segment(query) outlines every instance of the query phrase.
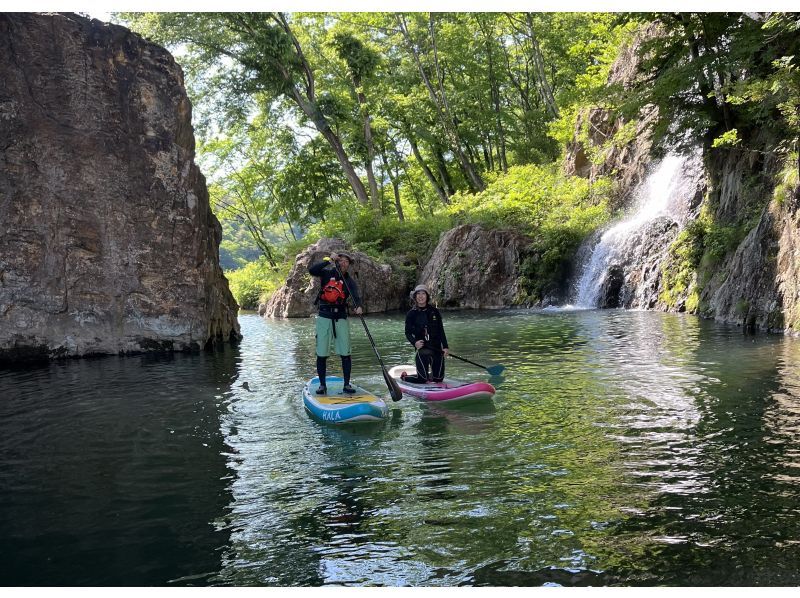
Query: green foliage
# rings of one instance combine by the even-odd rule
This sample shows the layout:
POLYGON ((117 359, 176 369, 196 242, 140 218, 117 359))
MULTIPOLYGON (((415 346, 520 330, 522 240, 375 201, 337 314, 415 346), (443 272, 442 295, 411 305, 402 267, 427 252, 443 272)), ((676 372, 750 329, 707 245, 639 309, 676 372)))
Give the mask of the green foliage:
POLYGON ((344 239, 348 244, 378 260, 389 261, 400 259, 402 263, 418 265, 428 258, 435 248, 441 233, 452 227, 452 221, 445 216, 428 217, 409 219, 401 222, 389 217, 377 218, 370 210, 353 208, 347 213, 331 213, 324 223, 319 223, 312 228, 315 237, 335 237, 344 239))
POLYGON ((251 310, 256 309, 260 302, 266 302, 274 291, 278 289, 285 281, 289 270, 290 262, 284 263, 280 269, 273 269, 265 260, 261 259, 248 263, 239 269, 226 272, 232 294, 241 308, 251 310))
POLYGON ((733 129, 723 133, 712 141, 712 148, 729 147, 733 147, 741 143, 741 138, 739 137, 737 129, 733 129))
MULTIPOLYGON (((571 52, 576 58, 581 57, 586 66, 584 71, 576 72, 573 92, 568 95, 558 118, 548 124, 548 132, 562 150, 568 146, 576 135, 575 126, 580 113, 590 108, 599 108, 613 109, 617 107, 613 102, 614 96, 609 91, 608 81, 612 65, 617 58, 621 48, 630 43, 640 26, 640 22, 634 19, 622 20, 613 15, 595 13, 597 21, 590 29, 593 33, 592 37, 574 39, 571 52)), ((584 123, 577 136, 577 141, 583 142, 584 147, 590 147, 588 140, 588 123, 584 123)), ((636 134, 624 126, 617 143, 625 143, 625 135, 636 134)))
POLYGON ((553 164, 545 166, 529 165, 510 168, 507 174, 499 177, 482 193, 471 195, 457 194, 444 212, 461 221, 469 220, 483 224, 491 228, 507 227, 533 233, 554 223, 575 223, 587 232, 605 220, 597 218, 607 210, 605 202, 610 188, 610 181, 601 179, 593 184, 581 177, 565 177, 560 174, 558 165, 553 164))
POLYGON ((696 286, 696 272, 703 256, 705 239, 707 234, 707 223, 702 218, 689 223, 685 229, 681 231, 670 246, 667 258, 662 264, 661 290, 659 296, 659 301, 670 308, 675 308, 682 297, 693 287, 691 299, 686 301, 686 310, 692 312, 699 308, 699 290, 696 286))
POLYGON ((723 225, 713 220, 708 210, 704 210, 696 220, 692 221, 679 234, 670 246, 667 259, 662 263, 662 279, 659 300, 670 308, 676 307, 681 299, 686 297, 685 309, 693 313, 700 309, 699 296, 705 281, 716 270, 726 257, 738 247, 751 228, 751 224, 744 220, 733 224, 723 225))
POLYGON ((664 138, 678 144, 702 140, 706 147, 748 146, 758 132, 770 132, 779 139, 796 138, 800 129, 800 119, 796 108, 800 103, 800 78, 796 58, 800 53, 799 19, 796 13, 771 13, 767 20, 753 13, 657 13, 650 15, 636 15, 637 20, 644 18, 658 23, 658 34, 645 42, 640 50, 643 61, 639 72, 646 74, 626 90, 619 89, 609 99, 625 113, 633 117, 644 105, 652 104, 658 107, 658 118, 655 129, 657 139, 664 138))
MULTIPOLYGON (((552 291, 565 276, 575 249, 586 235, 609 219, 610 182, 561 177, 556 160, 573 139, 583 143, 589 159, 599 164, 610 150, 628 145, 638 133, 635 119, 646 105, 658 107, 655 135, 683 143, 701 138, 717 151, 753 151, 754 132, 765 130, 777 139, 766 151, 787 161, 784 175, 773 196, 779 201, 797 185, 795 140, 800 136, 800 18, 794 13, 771 13, 765 22, 740 13, 379 13, 121 13, 128 26, 173 49, 184 71, 200 142, 197 157, 208 176, 210 195, 226 236, 221 251, 228 267, 244 264, 255 246, 274 269, 296 248, 320 236, 338 236, 375 257, 405 256, 408 264, 423 262, 443 231, 454 224, 472 222, 520 231, 531 237, 532 249, 523 261, 523 299, 535 302, 552 291), (641 46, 639 78, 625 84, 608 85, 613 59, 638 31, 654 23, 659 34, 641 46), (625 122, 611 138, 598 142, 587 118, 577 119, 593 107, 625 122), (367 209, 363 177, 372 170, 378 189, 373 205, 367 209), (487 189, 474 195, 475 175, 487 189), (406 38, 397 29, 402 18, 408 25, 406 38)), ((699 308, 697 271, 709 271, 736 247, 761 213, 763 179, 753 179, 731 222, 714 222, 707 216, 677 238, 664 272, 666 304, 688 295, 687 308, 699 308)), ((262 265, 230 272, 249 306, 276 272, 262 265)))
POLYGON ((586 178, 562 176, 555 165, 545 166, 529 165, 511 168, 507 175, 499 177, 480 194, 469 196, 460 195, 453 198, 452 204, 444 211, 458 222, 477 222, 489 228, 509 228, 522 232, 532 240, 529 255, 523 257, 521 265, 521 302, 539 302, 548 294, 555 292, 567 277, 572 260, 580 244, 587 235, 610 219, 608 204, 611 182, 603 178, 592 185, 586 178))
POLYGON ((374 50, 368 47, 360 40, 349 32, 339 31, 333 34, 332 44, 340 58, 346 63, 349 70, 354 79, 360 81, 365 77, 371 76, 375 71, 380 61, 379 54, 374 50))
POLYGON ((743 239, 747 232, 745 226, 724 226, 711 224, 706 227, 704 239, 707 260, 706 265, 714 265, 720 262, 725 256, 736 248, 743 239))
POLYGON ((749 313, 750 307, 750 302, 744 298, 740 298, 737 302, 734 307, 734 313, 738 316, 743 318, 749 313))
POLYGON ((223 219, 221 223, 223 231, 222 238, 219 249, 220 259, 220 265, 225 271, 232 270, 243 267, 247 263, 257 260, 262 254, 258 247, 252 240, 247 230, 237 220, 223 219))
POLYGON ((800 185, 800 154, 796 151, 789 153, 784 162, 784 166, 778 174, 777 179, 778 183, 775 187, 773 194, 774 199, 778 205, 783 205, 784 201, 794 193, 800 185))

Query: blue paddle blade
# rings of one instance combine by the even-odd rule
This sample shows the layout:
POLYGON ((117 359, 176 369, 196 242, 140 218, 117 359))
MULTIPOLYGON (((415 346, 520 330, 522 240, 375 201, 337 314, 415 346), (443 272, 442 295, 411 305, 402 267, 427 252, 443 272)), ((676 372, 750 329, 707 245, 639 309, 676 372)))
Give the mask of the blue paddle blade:
POLYGON ((494 365, 496 366, 491 366, 486 368, 487 372, 492 376, 497 376, 502 372, 504 371, 505 367, 502 365, 494 365))

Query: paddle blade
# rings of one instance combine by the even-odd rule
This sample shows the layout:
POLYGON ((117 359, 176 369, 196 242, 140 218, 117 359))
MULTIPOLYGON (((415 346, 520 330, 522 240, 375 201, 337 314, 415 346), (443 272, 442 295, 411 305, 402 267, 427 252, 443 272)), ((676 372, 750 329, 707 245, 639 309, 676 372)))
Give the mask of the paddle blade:
POLYGON ((496 365, 486 368, 486 369, 488 373, 492 376, 497 376, 504 371, 505 367, 502 365, 496 365))
POLYGON ((403 394, 400 388, 395 379, 390 376, 384 367, 382 369, 383 375, 390 393, 392 400, 396 402, 402 399, 403 394))

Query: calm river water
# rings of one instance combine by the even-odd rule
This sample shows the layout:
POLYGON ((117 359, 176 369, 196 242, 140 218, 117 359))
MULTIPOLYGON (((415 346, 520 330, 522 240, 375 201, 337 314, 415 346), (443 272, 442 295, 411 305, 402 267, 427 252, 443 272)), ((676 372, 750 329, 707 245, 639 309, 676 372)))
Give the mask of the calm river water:
MULTIPOLYGON (((451 350, 478 363, 506 365, 493 402, 457 408, 425 404, 408 397, 392 405, 388 422, 344 429, 326 427, 305 414, 300 397, 302 383, 313 374, 313 319, 268 322, 250 314, 239 317, 245 337, 240 347, 216 354, 90 358, 0 373, 0 579, 3 585, 163 585, 390 586, 800 585, 800 340, 777 336, 745 336, 740 330, 682 315, 611 310, 546 312, 520 311, 444 313, 451 350)), ((402 314, 366 318, 386 365, 411 362, 413 352, 402 336, 402 314)), ((353 319, 354 381, 386 396, 384 381, 359 321, 353 319)), ((449 359, 448 376, 485 380, 485 371, 449 359)), ((330 373, 339 374, 338 358, 331 360, 330 373)))

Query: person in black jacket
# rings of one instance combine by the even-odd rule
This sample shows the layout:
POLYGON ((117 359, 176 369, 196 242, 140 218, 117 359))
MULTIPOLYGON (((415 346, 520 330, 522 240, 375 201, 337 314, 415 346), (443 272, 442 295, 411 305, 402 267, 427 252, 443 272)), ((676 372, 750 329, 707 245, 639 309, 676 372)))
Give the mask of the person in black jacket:
POLYGON ((352 256, 344 251, 324 258, 322 262, 309 266, 309 274, 321 278, 321 287, 317 299, 319 311, 316 320, 316 367, 320 383, 316 393, 323 395, 327 393, 326 380, 326 371, 327 359, 330 353, 330 344, 333 339, 336 353, 341 357, 344 384, 343 391, 351 394, 356 391, 350 382, 352 364, 351 357, 350 330, 347 318, 347 299, 352 296, 356 314, 362 314, 361 300, 355 280, 348 274, 348 270, 353 261, 352 256))
POLYGON ((417 349, 415 363, 417 372, 415 376, 404 377, 408 382, 423 383, 428 381, 441 382, 445 374, 444 358, 449 354, 448 344, 439 310, 430 304, 430 297, 427 287, 419 285, 410 293, 415 306, 407 313, 405 323, 405 334, 410 343, 417 349))

